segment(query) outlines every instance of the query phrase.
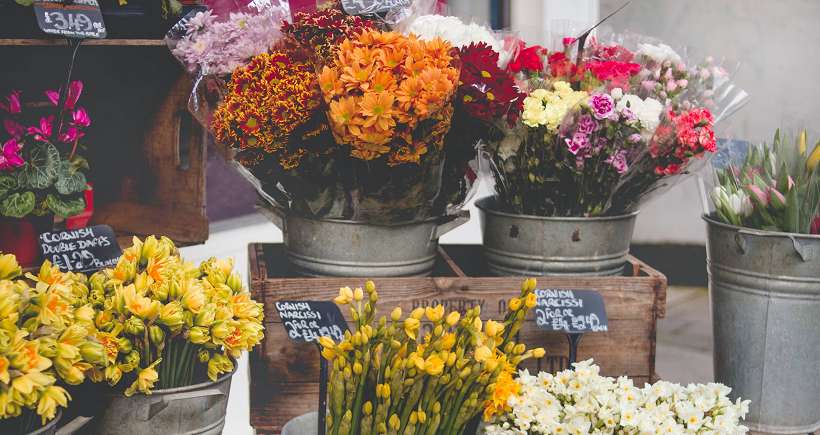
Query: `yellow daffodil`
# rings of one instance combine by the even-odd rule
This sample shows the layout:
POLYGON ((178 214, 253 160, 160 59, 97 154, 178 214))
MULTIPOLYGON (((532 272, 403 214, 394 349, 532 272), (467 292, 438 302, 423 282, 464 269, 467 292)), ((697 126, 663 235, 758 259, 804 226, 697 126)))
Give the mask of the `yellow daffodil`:
POLYGON ((459 312, 455 311, 454 311, 449 314, 448 315, 446 319, 446 323, 451 327, 455 326, 458 322, 459 321, 461 316, 459 312))
POLYGON ((154 368, 161 362, 162 358, 159 358, 147 367, 139 371, 137 378, 125 391, 125 396, 129 397, 139 392, 149 395, 151 394, 151 390, 159 378, 158 372, 154 368))
POLYGON ((339 289, 339 294, 334 300, 337 304, 341 305, 345 305, 350 303, 353 299, 353 290, 348 287, 343 287, 339 289))
POLYGON ((429 321, 434 322, 434 323, 438 322, 443 318, 444 314, 444 309, 443 305, 438 305, 434 308, 429 307, 425 308, 425 314, 429 321))
POLYGON ((404 330, 407 336, 414 340, 417 338, 416 333, 420 326, 420 321, 413 317, 409 317, 404 320, 404 330))
POLYGON ((58 406, 60 407, 67 408, 68 402, 71 398, 69 394, 63 388, 56 386, 48 386, 42 393, 37 408, 37 414, 41 416, 42 424, 44 424, 55 417, 58 406))
POLYGON ((22 272, 22 270, 18 263, 15 255, 11 254, 4 254, 0 256, 0 280, 6 280, 15 278, 19 276, 22 272))
POLYGON ((154 320, 160 312, 161 306, 160 302, 138 294, 136 293, 136 289, 132 284, 117 290, 122 296, 125 307, 128 311, 144 320, 154 320))

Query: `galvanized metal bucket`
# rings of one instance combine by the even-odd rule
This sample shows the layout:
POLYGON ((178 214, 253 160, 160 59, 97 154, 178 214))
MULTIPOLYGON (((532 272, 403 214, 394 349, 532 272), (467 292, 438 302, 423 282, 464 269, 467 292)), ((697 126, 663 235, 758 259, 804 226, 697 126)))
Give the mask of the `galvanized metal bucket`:
POLYGON ((602 276, 619 275, 623 273, 638 212, 622 216, 585 218, 579 217, 547 217, 514 214, 498 211, 495 206, 495 197, 488 197, 478 201, 476 205, 482 211, 481 222, 483 233, 484 254, 490 273, 503 276, 536 275, 569 275, 602 276))
MULTIPOLYGON (((318 433, 318 412, 312 412, 310 413, 304 414, 291 420, 283 427, 281 435, 314 435, 318 433)), ((476 432, 477 433, 483 433, 483 423, 476 432)))
POLYGON ((179 388, 156 390, 150 395, 137 394, 131 397, 125 397, 120 393, 107 398, 106 408, 96 427, 97 435, 155 435, 159 433, 166 435, 220 435, 224 426, 230 388, 233 372, 224 375, 215 382, 207 382, 179 388))
POLYGON ((298 274, 308 276, 399 277, 429 275, 434 265, 439 237, 465 223, 469 220, 469 211, 462 211, 459 215, 394 225, 376 225, 355 221, 331 219, 312 219, 298 216, 277 208, 261 207, 260 210, 282 230, 288 258, 298 274))
POLYGON ((732 396, 751 400, 750 412, 745 423, 753 431, 786 434, 807 433, 820 429, 820 318, 820 236, 794 234, 752 230, 724 224, 704 215, 708 230, 708 264, 711 305, 714 333, 714 363, 716 380, 733 388, 732 396))

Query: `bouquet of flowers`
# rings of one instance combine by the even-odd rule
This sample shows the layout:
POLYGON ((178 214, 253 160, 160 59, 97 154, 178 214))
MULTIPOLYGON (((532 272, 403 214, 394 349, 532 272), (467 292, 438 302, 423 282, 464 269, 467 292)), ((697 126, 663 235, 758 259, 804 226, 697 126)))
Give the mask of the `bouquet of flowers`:
POLYGON ((234 371, 236 358, 259 343, 263 336, 261 304, 252 300, 230 260, 210 259, 197 266, 181 259, 173 243, 169 239, 150 236, 143 241, 135 238, 133 246, 125 250, 115 268, 102 270, 89 277, 90 292, 96 311, 94 322, 99 330, 97 337, 105 345, 107 365, 104 376, 110 385, 127 384, 124 392, 127 397, 137 393, 150 394, 155 387, 172 388, 190 385, 208 379, 215 381, 220 375, 234 371))
POLYGON ((637 389, 626 376, 616 379, 599 376, 599 368, 590 360, 573 364, 574 369, 560 372, 554 375, 544 372, 534 375, 523 369, 507 390, 507 399, 497 408, 487 408, 485 416, 490 424, 483 430, 486 435, 551 434, 635 434, 656 433, 695 434, 699 433, 744 434, 749 430, 739 423, 748 412, 749 402, 738 399, 734 404, 727 396, 732 389, 721 384, 691 384, 686 387, 663 381, 637 389))
POLYGON ((88 378, 98 381, 106 368, 105 349, 98 339, 85 276, 80 274, 62 273, 48 262, 44 263, 37 275, 28 274, 29 281, 23 279, 15 257, 10 254, 0 255, 0 429, 5 433, 27 433, 37 427, 36 415, 40 417, 40 423, 45 424, 56 416, 60 407, 66 408, 71 397, 64 386, 80 384, 88 378))
POLYGON ((480 413, 485 404, 502 395, 517 366, 525 359, 544 356, 544 349, 530 349, 513 341, 529 309, 535 306, 535 279, 529 279, 523 283, 520 296, 509 300, 509 311, 502 322, 481 320, 479 307, 469 309, 463 316, 458 312, 445 313, 444 306, 418 308, 403 319, 401 308, 394 309, 388 318, 384 316, 377 318, 376 307, 378 296, 374 283, 367 282, 364 289, 342 288, 335 302, 341 305, 349 305, 352 317, 356 325, 353 333, 348 331, 340 344, 327 337, 321 337, 322 356, 331 362, 328 402, 327 434, 415 433, 436 434, 440 433, 459 434, 480 413), (430 333, 422 334, 420 329, 422 321, 430 322, 430 333))
POLYGON ((691 164, 716 150, 713 111, 726 116, 745 102, 747 95, 733 87, 726 72, 710 63, 690 67, 668 46, 642 43, 633 51, 620 44, 606 44, 593 40, 577 54, 572 52, 579 42, 568 37, 565 52, 548 53, 544 48, 521 46, 506 68, 516 78, 519 88, 527 94, 516 123, 509 116, 498 123, 499 137, 489 147, 494 163, 498 207, 513 213, 546 216, 589 216, 616 215, 632 212, 646 196, 670 185, 686 172, 691 164))
POLYGON ((0 143, 2 147, 0 154, 0 216, 20 219, 30 215, 37 216, 54 215, 64 217, 76 215, 85 209, 84 192, 87 188, 85 172, 88 168, 88 162, 78 154, 82 149, 81 140, 85 135, 85 129, 90 126, 91 120, 86 110, 77 104, 83 89, 83 82, 75 81, 69 84, 63 106, 59 108, 60 91, 47 90, 45 94, 52 106, 49 110, 57 109, 57 115, 52 112, 34 119, 24 110, 27 106, 23 104, 21 92, 13 91, 0 102, 0 114, 4 128, 0 135, 0 143))
MULTIPOLYGON (((807 148, 808 136, 806 131, 802 131, 793 142, 781 137, 778 130, 771 145, 765 143, 758 147, 750 147, 745 150, 745 157, 739 162, 732 158, 723 166, 714 162, 717 185, 710 195, 715 207, 715 215, 721 221, 728 224, 763 230, 809 234, 820 234, 820 175, 817 169, 820 158, 820 141, 811 151, 807 148)), ((729 153, 735 150, 728 148, 724 152, 729 153)))

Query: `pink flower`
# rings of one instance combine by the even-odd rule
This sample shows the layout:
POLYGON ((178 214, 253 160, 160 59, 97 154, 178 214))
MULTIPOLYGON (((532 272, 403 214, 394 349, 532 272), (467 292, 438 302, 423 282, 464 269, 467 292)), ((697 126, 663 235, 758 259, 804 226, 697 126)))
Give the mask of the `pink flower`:
POLYGON ((72 143, 84 136, 84 133, 75 127, 70 127, 60 134, 58 138, 62 143, 72 143))
POLYGON ((10 114, 17 114, 21 113, 22 109, 20 97, 20 91, 14 89, 6 98, 6 102, 0 102, 0 109, 9 113, 10 114))
POLYGON ((605 162, 611 165, 615 169, 618 174, 624 174, 628 169, 628 165, 626 159, 626 155, 624 151, 619 151, 605 160, 605 162))
POLYGON ((565 138, 565 142, 567 145, 568 149, 573 155, 577 155, 579 151, 588 147, 589 145, 589 141, 587 135, 581 132, 576 132, 571 139, 569 138, 565 138))
MULTIPOLYGON (((69 84, 68 93, 65 103, 65 108, 69 110, 73 110, 82 93, 83 87, 83 82, 79 81, 74 81, 69 84)), ((60 91, 49 90, 44 93, 54 106, 59 105, 60 91)))
POLYGON ((820 215, 819 215, 814 218, 814 219, 811 226, 810 233, 813 234, 820 234, 820 215))
POLYGON ((47 118, 41 117, 40 121, 39 126, 33 126, 28 128, 28 134, 34 135, 34 139, 40 141, 48 141, 52 135, 53 127, 54 116, 52 115, 47 118))
POLYGON ((760 205, 764 206, 768 206, 770 199, 769 192, 762 189, 754 184, 750 184, 746 186, 746 190, 749 192, 751 197, 757 201, 760 205))
POLYGON ((613 113, 615 106, 614 101, 610 95, 606 94, 597 94, 590 97, 589 103, 593 110, 593 115, 600 120, 606 119, 613 113))
POLYGON ((0 170, 9 170, 20 167, 25 163, 19 153, 22 147, 15 139, 10 139, 3 145, 2 152, 0 155, 0 170))
POLYGON ((786 199, 784 195, 775 188, 769 187, 767 192, 770 199, 771 203, 775 209, 784 209, 786 206, 786 199))
POLYGON ((72 115, 74 125, 81 127, 86 127, 90 126, 91 122, 90 118, 87 112, 84 108, 81 107, 74 111, 72 115))

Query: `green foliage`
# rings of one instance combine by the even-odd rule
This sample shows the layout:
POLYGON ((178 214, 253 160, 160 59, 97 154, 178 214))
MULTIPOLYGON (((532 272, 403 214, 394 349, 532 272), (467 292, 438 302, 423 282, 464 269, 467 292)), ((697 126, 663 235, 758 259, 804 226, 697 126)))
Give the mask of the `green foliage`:
POLYGON ((21 184, 28 188, 40 190, 48 188, 56 181, 61 161, 59 152, 52 144, 43 142, 34 142, 28 145, 29 150, 26 156, 26 162, 21 169, 21 184))
POLYGON ((18 192, 8 196, 0 202, 0 210, 3 216, 14 218, 23 218, 32 212, 35 207, 35 195, 32 191, 27 191, 22 193, 18 192))

